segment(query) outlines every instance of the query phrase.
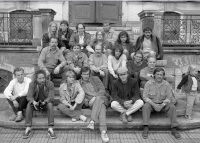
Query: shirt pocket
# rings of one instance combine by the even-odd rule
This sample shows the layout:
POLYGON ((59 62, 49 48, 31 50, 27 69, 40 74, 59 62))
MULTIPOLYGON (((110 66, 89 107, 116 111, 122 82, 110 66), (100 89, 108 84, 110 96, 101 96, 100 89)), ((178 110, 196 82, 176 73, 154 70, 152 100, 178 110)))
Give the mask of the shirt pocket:
POLYGON ((156 94, 155 91, 150 91, 149 94, 149 98, 151 99, 155 99, 156 98, 156 94))
POLYGON ((162 100, 165 100, 166 99, 166 95, 164 91, 163 91, 161 92, 160 93, 160 97, 158 97, 162 100))

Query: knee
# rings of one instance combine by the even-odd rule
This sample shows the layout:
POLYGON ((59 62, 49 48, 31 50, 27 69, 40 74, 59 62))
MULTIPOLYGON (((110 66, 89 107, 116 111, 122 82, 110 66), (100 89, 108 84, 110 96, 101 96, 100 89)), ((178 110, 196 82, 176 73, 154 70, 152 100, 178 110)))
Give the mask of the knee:
POLYGON ((111 104, 111 108, 115 108, 119 103, 116 101, 112 101, 111 104))
POLYGON ((53 103, 47 103, 47 106, 46 104, 47 108, 52 109, 53 109, 54 105, 53 107, 53 103))
POLYGON ((98 97, 95 97, 95 101, 98 102, 102 100, 100 96, 96 96, 98 97))
POLYGON ((62 110, 63 109, 65 105, 61 104, 60 103, 57 107, 58 110, 62 110))
POLYGON ((143 109, 147 109, 150 108, 150 104, 149 103, 145 103, 143 106, 143 109))
POLYGON ((172 110, 176 110, 176 106, 173 104, 169 104, 169 108, 172 110))
POLYGON ((144 103, 143 100, 140 99, 136 101, 141 107, 145 104, 144 103))

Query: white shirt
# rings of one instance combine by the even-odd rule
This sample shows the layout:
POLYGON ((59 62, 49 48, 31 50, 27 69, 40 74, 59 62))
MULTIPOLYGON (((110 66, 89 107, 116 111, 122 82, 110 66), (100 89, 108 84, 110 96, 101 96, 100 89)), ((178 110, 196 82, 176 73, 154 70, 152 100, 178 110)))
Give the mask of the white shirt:
POLYGON ((148 52, 152 51, 151 39, 146 39, 148 38, 144 37, 143 46, 143 50, 144 52, 148 52))
POLYGON ((14 95, 18 95, 19 97, 26 96, 28 92, 29 84, 31 81, 31 79, 26 77, 24 77, 24 81, 21 83, 18 82, 17 78, 15 78, 12 80, 11 80, 9 84, 4 91, 4 96, 5 94, 6 98, 10 99, 10 97, 14 95))
POLYGON ((118 69, 118 68, 123 66, 126 67, 126 62, 127 60, 126 55, 122 54, 120 58, 117 60, 114 56, 110 55, 108 57, 108 69, 110 73, 110 74, 115 75, 115 72, 114 71, 118 69))
POLYGON ((83 35, 79 35, 79 34, 78 32, 79 38, 79 44, 84 44, 84 32, 83 35))
POLYGON ((194 77, 192 77, 193 83, 191 90, 193 91, 197 91, 197 79, 194 77))

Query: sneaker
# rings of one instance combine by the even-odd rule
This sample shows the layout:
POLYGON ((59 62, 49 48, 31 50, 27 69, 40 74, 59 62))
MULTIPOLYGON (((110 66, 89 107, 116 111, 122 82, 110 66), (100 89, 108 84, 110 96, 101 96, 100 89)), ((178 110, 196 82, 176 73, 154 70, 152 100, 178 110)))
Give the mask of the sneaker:
POLYGON ((56 139, 57 138, 53 130, 52 129, 52 133, 49 129, 48 132, 48 136, 52 139, 56 139))
POLYGON ((132 115, 129 115, 127 118, 128 122, 132 122, 133 120, 132 115))
POLYGON ((22 114, 18 114, 15 120, 15 122, 19 122, 23 120, 23 115, 22 114))
POLYGON ((94 121, 90 121, 90 122, 87 127, 89 129, 94 130, 94 121))
POLYGON ((72 122, 76 122, 78 120, 73 118, 72 117, 72 122))
POLYGON ((31 129, 27 130, 29 131, 26 130, 23 135, 23 139, 26 139, 30 137, 31 133, 31 129))
POLYGON ((103 142, 109 142, 109 139, 107 134, 106 131, 102 131, 101 134, 101 138, 103 142))
POLYGON ((9 121, 15 121, 16 117, 17 117, 16 114, 13 114, 13 115, 9 117, 9 121))
POLYGON ((80 115, 80 120, 84 122, 86 122, 87 121, 87 117, 83 115, 80 115))
POLYGON ((176 129, 172 129, 171 133, 173 137, 174 136, 177 140, 180 140, 181 139, 181 135, 180 134, 176 129))

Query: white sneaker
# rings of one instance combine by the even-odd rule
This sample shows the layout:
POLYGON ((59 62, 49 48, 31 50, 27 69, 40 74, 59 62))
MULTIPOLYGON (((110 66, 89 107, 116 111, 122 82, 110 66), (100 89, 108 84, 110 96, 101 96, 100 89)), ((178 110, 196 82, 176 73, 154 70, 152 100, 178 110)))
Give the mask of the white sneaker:
POLYGON ((94 130, 94 121, 90 121, 89 125, 86 127, 89 129, 94 130))
POLYGON ((102 131, 101 134, 101 138, 103 142, 109 142, 109 139, 107 134, 106 131, 102 131))
POLYGON ((80 115, 80 120, 84 122, 86 122, 87 121, 87 117, 83 115, 80 115))

